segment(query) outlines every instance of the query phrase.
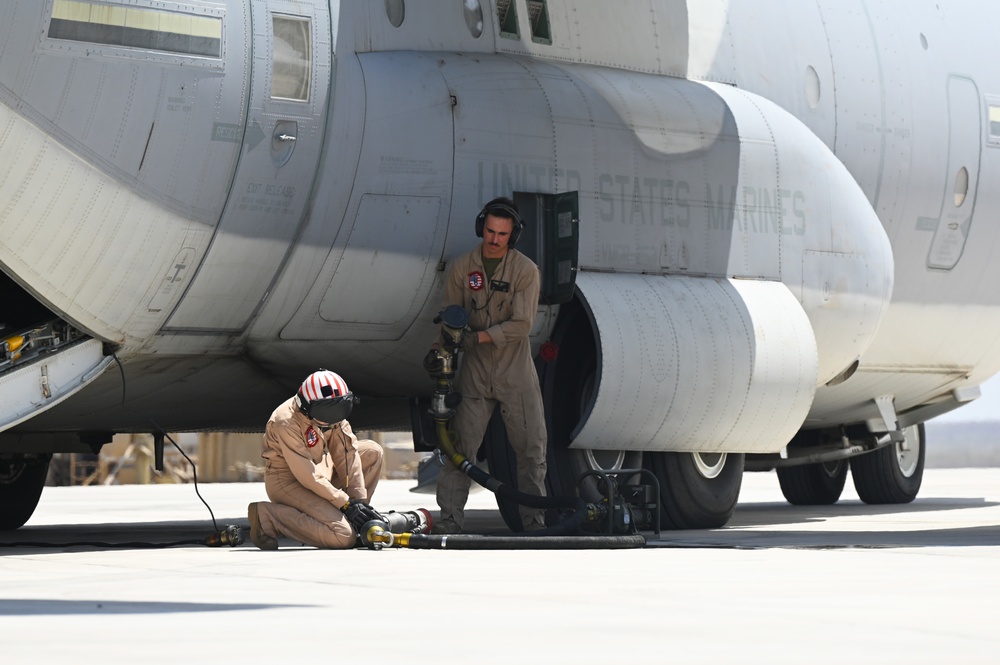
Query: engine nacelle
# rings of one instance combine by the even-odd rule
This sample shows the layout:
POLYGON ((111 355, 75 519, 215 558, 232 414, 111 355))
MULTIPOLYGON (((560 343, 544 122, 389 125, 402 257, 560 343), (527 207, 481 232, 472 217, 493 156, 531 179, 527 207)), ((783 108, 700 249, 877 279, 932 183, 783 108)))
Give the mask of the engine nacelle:
POLYGON ((586 310, 598 338, 595 388, 571 437, 573 448, 710 452, 776 452, 798 431, 812 403, 817 378, 818 360, 815 338, 808 318, 794 295, 781 282, 665 276, 581 273, 577 283, 586 310))

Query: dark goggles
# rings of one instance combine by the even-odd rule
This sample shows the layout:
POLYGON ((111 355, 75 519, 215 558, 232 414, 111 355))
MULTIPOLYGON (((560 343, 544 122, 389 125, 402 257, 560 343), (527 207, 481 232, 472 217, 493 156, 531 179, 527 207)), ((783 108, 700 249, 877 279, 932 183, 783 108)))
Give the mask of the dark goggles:
POLYGON ((347 395, 339 397, 322 399, 311 402, 308 406, 308 416, 321 422, 331 424, 339 422, 348 418, 355 404, 361 401, 350 392, 347 395))

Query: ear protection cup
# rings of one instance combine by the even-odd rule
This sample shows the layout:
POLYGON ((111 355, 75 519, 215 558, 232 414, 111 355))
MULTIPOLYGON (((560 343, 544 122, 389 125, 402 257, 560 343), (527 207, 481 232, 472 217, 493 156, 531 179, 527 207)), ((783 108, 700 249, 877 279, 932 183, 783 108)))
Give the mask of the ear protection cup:
POLYGON ((492 214, 507 218, 513 219, 513 225, 508 246, 514 248, 524 228, 524 223, 516 206, 513 201, 505 197, 498 197, 487 203, 476 217, 475 224, 476 237, 482 238, 484 233, 485 222, 488 215, 492 214))

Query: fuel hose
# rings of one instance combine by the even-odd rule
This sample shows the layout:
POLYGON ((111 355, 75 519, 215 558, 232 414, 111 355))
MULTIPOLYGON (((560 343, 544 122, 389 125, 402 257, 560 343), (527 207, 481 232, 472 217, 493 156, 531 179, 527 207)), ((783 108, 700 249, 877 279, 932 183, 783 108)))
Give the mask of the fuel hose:
POLYGON ((620 549, 642 548, 647 542, 641 534, 622 535, 536 535, 541 532, 534 532, 530 535, 484 535, 462 534, 445 535, 411 534, 394 534, 393 543, 385 542, 389 544, 412 549, 487 550, 519 549, 528 550, 620 549))

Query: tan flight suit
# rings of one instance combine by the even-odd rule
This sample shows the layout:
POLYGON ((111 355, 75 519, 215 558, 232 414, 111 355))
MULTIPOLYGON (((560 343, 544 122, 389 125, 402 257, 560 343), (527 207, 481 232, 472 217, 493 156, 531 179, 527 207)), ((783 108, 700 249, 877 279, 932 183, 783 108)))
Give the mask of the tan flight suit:
MULTIPOLYGON (((473 331, 486 330, 494 342, 478 345, 462 354, 455 387, 463 395, 452 426, 458 438, 458 451, 474 461, 495 406, 499 402, 508 437, 517 458, 518 490, 532 494, 545 496, 546 456, 547 438, 541 394, 528 339, 536 313, 540 288, 539 270, 532 261, 516 250, 510 248, 487 281, 479 246, 454 261, 447 280, 443 306, 460 305, 470 313, 469 325, 473 331)), ((461 528, 471 480, 447 460, 438 480, 437 495, 442 521, 452 520, 461 528)), ((544 511, 520 506, 520 512, 525 530, 544 528, 544 511)))
POLYGON ((357 439, 346 419, 323 432, 318 421, 312 420, 300 411, 294 396, 275 410, 267 424, 260 455, 266 460, 265 489, 272 503, 258 502, 258 513, 263 533, 273 537, 283 536, 309 545, 325 548, 350 548, 356 543, 354 530, 340 509, 350 499, 370 500, 380 477, 383 463, 383 450, 375 441, 357 439))

